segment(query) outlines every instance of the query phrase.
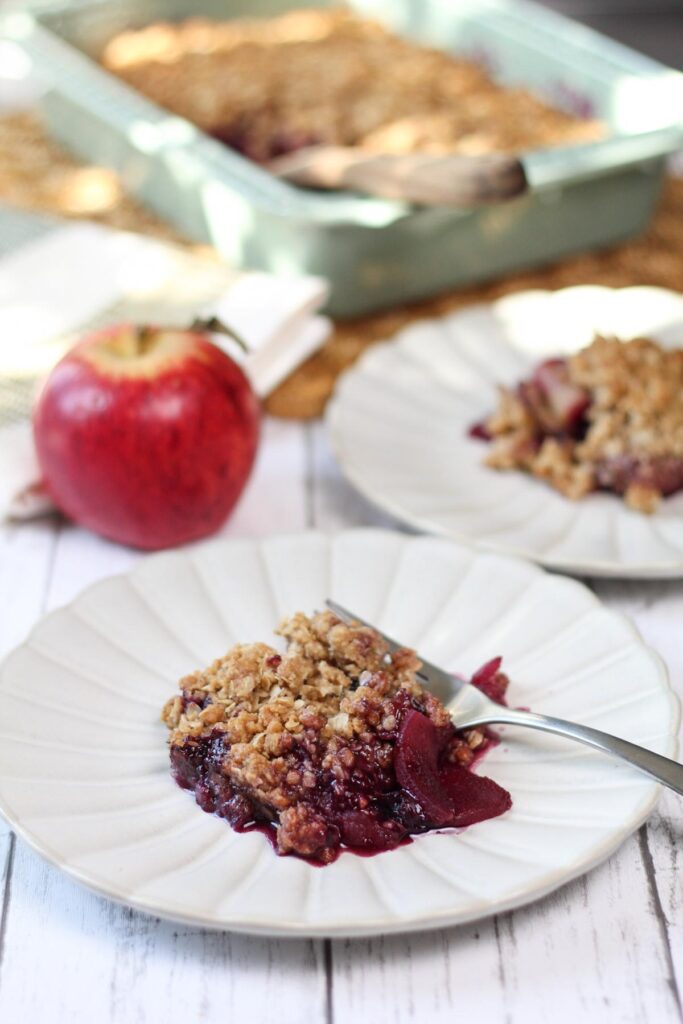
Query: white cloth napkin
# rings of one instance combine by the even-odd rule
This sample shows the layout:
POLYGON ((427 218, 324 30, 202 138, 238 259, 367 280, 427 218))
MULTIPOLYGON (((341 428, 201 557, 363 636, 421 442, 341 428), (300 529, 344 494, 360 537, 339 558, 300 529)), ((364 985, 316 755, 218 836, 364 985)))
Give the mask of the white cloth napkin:
POLYGON ((263 397, 322 342, 331 329, 328 319, 314 315, 327 298, 327 284, 319 277, 284 278, 257 272, 237 272, 159 241, 93 224, 74 224, 54 230, 0 260, 0 374, 18 362, 43 359, 47 370, 51 361, 46 347, 62 342, 62 350, 68 347, 69 335, 119 318, 182 326, 198 315, 216 315, 240 334, 249 350, 246 356, 219 334, 213 340, 243 362, 256 391, 263 397))
MULTIPOLYGON (((0 258, 0 382, 30 380, 44 375, 80 333, 122 320, 177 326, 187 326, 194 318, 215 316, 237 332, 246 344, 247 353, 223 334, 212 335, 214 342, 242 364, 258 395, 264 396, 327 339, 332 323, 317 313, 329 294, 326 281, 315 277, 278 277, 258 272, 239 272, 166 243, 88 223, 60 227, 0 258)), ((31 487, 38 475, 28 421, 3 426, 0 420, 0 518, 7 515, 29 516, 45 511, 45 501, 31 487)))

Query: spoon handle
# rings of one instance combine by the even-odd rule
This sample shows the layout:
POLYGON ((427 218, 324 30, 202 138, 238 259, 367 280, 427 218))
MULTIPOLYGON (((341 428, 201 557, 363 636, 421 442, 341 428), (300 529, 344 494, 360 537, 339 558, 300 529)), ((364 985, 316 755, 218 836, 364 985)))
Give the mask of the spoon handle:
POLYGON ((683 765, 671 759, 650 751, 645 748, 596 729, 556 718, 502 707, 498 711, 485 714, 486 721, 477 724, 505 724, 523 726, 564 736, 605 752, 627 762, 683 796, 683 765))
POLYGON ((276 176, 303 186, 326 189, 348 189, 384 198, 407 201, 428 206, 474 207, 509 200, 526 191, 528 186, 525 171, 519 159, 513 155, 497 153, 480 155, 376 154, 353 147, 315 146, 303 149, 272 161, 268 167, 276 176))

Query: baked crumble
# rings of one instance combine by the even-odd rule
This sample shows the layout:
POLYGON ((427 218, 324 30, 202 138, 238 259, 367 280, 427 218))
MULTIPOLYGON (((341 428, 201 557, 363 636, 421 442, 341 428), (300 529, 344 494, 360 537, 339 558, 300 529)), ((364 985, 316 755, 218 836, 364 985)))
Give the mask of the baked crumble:
POLYGON ((163 107, 183 117, 255 161, 264 162, 310 144, 360 146, 376 152, 458 152, 468 154, 524 150, 589 141, 604 134, 601 125, 553 108, 525 89, 499 87, 479 65, 397 36, 374 21, 341 9, 294 10, 279 17, 218 22, 197 18, 177 24, 161 23, 115 36, 103 50, 102 65, 163 107))
POLYGON ((656 510, 662 498, 683 489, 683 349, 666 349, 646 337, 621 342, 618 338, 597 336, 588 347, 565 359, 548 360, 537 367, 532 377, 513 389, 501 387, 498 409, 472 432, 491 441, 491 449, 485 464, 498 469, 522 469, 546 481, 566 496, 576 500, 597 489, 621 494, 629 507, 648 514, 656 510))
MULTIPOLYGON (((265 643, 238 645, 207 667, 180 680, 180 693, 166 703, 161 716, 168 728, 172 771, 179 786, 193 790, 199 806, 226 818, 239 831, 266 822, 280 854, 291 853, 325 863, 335 859, 343 847, 374 852, 395 847, 411 834, 446 826, 464 826, 502 813, 511 806, 510 795, 493 781, 468 771, 491 740, 482 729, 455 732, 444 704, 422 687, 415 675, 421 665, 414 651, 404 648, 390 655, 387 644, 372 628, 346 624, 329 611, 307 617, 300 612, 285 620, 277 631, 288 643, 283 655, 265 643)), ((508 683, 497 659, 492 660, 472 680, 495 699, 502 700, 508 683)))

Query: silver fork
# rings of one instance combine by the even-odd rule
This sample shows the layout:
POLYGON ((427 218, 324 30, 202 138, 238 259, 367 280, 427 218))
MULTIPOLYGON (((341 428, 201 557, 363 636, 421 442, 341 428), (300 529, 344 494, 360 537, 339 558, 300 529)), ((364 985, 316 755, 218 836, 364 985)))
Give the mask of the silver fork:
MULTIPOLYGON (((433 693, 445 701, 453 723, 458 729, 497 724, 521 726, 561 735, 620 758, 683 796, 683 765, 647 749, 604 732, 561 719, 506 707, 491 700, 475 686, 420 658, 422 665, 418 675, 433 693)), ((347 623, 357 623, 372 628, 384 638, 391 652, 403 646, 358 616, 331 600, 326 600, 326 606, 347 623)))

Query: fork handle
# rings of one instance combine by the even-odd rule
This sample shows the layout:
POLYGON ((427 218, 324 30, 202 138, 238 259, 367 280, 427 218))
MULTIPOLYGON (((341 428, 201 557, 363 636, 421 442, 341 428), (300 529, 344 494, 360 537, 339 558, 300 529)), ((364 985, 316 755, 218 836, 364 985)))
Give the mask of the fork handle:
POLYGON ((612 755, 634 766, 664 785, 683 795, 683 765, 671 759, 650 751, 645 748, 599 730, 556 718, 528 712, 500 707, 500 714, 487 712, 484 720, 475 724, 505 724, 525 727, 557 734, 577 741, 612 755))

